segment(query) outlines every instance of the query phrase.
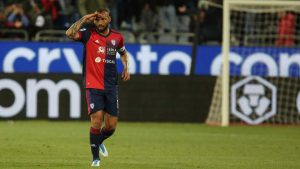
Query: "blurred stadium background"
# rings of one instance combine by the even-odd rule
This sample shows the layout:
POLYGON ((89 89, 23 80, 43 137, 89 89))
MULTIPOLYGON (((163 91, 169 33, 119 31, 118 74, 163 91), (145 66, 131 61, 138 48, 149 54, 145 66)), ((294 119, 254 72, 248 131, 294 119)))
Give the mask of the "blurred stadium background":
MULTIPOLYGON (((129 54, 131 79, 127 84, 120 81, 120 124, 116 134, 106 142, 111 157, 103 160, 102 168, 146 168, 180 169, 201 168, 215 169, 264 168, 276 169, 289 168, 300 168, 299 156, 300 138, 300 73, 300 6, 298 1, 236 0, 161 0, 0 0, 0 169, 27 168, 87 168, 91 159, 88 144, 88 133, 89 123, 81 83, 82 45, 76 42, 71 42, 65 35, 65 30, 83 15, 93 12, 101 7, 107 7, 111 10, 112 20, 111 27, 118 30, 123 34, 129 54), (231 126, 226 128, 216 127, 215 125, 231 126)), ((117 64, 119 73, 122 69, 119 59, 117 64)))

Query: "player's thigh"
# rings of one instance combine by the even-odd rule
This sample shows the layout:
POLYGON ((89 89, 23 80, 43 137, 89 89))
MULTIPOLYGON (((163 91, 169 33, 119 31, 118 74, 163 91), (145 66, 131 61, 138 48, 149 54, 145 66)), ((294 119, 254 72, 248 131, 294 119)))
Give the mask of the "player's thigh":
POLYGON ((117 86, 105 94, 105 111, 111 116, 118 117, 119 113, 119 102, 118 98, 119 100, 118 93, 118 86, 117 86))
POLYGON ((102 124, 104 112, 103 113, 104 105, 104 91, 96 89, 86 89, 86 98, 88 110, 88 114, 89 114, 91 121, 91 126, 94 128, 101 128, 101 124, 102 124))
POLYGON ((103 90, 95 89, 86 89, 86 99, 88 111, 89 116, 95 112, 99 111, 104 110, 105 102, 105 95, 103 90))
POLYGON ((105 128, 109 130, 114 129, 116 129, 118 121, 118 117, 110 115, 111 114, 106 113, 104 114, 105 124, 105 128))

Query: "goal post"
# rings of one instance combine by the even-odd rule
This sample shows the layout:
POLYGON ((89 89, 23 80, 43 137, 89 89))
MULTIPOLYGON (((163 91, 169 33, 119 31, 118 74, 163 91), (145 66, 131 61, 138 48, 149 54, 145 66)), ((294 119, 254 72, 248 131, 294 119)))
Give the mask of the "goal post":
POLYGON ((225 98, 229 98, 229 78, 230 74, 229 69, 229 61, 230 41, 230 5, 228 0, 225 0, 223 7, 223 28, 222 55, 223 59, 222 60, 222 79, 222 98, 221 107, 222 105, 221 112, 221 125, 225 127, 229 125, 229 99, 222 99, 225 98))
POLYGON ((300 124, 300 86, 299 81, 300 73, 300 61, 296 61, 300 56, 300 22, 300 1, 296 1, 288 0, 284 1, 268 0, 224 0, 223 7, 223 30, 222 53, 222 65, 221 72, 216 82, 209 114, 206 122, 209 124, 217 124, 223 126, 227 126, 231 123, 238 123, 259 124, 263 123, 296 124, 300 124), (231 66, 231 61, 234 61, 243 66, 231 66), (283 69, 287 69, 287 73, 283 73, 283 69), (287 60, 283 63, 281 62, 284 58, 287 60), (285 66, 284 63, 289 65, 285 66), (259 64, 254 63, 255 61, 259 64))

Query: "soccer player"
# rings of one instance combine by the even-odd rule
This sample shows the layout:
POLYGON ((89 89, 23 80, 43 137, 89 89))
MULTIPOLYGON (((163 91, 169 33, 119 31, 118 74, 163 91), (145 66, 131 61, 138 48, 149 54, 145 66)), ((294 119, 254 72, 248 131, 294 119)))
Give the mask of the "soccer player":
POLYGON ((82 42, 84 45, 83 70, 83 85, 85 89, 88 111, 91 120, 90 137, 90 143, 93 160, 91 166, 100 166, 100 161, 99 150, 101 155, 108 156, 107 151, 103 143, 103 141, 112 135, 115 131, 118 120, 119 107, 118 102, 118 92, 116 62, 116 52, 120 54, 122 63, 124 67, 122 74, 123 81, 128 81, 130 78, 128 63, 128 59, 124 44, 123 36, 118 32, 109 28, 109 24, 111 20, 109 9, 101 8, 94 13, 86 15, 76 22, 66 31, 66 35, 71 39, 82 42), (84 27, 87 24, 93 25, 89 27, 84 27), (105 124, 101 129, 103 120, 105 124))

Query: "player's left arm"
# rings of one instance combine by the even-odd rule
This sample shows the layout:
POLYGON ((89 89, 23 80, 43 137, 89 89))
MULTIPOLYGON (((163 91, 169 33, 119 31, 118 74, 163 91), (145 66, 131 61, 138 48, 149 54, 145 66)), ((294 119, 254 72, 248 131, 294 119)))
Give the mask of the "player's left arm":
POLYGON ((129 66, 129 62, 127 52, 125 48, 124 41, 124 39, 122 35, 121 34, 119 43, 118 48, 118 53, 120 54, 122 63, 124 68, 123 69, 122 76, 121 76, 123 80, 123 81, 127 81, 130 80, 129 66))
POLYGON ((123 81, 127 81, 130 80, 129 65, 128 57, 127 54, 126 50, 122 52, 121 55, 121 60, 124 67, 122 74, 122 77, 123 81))

